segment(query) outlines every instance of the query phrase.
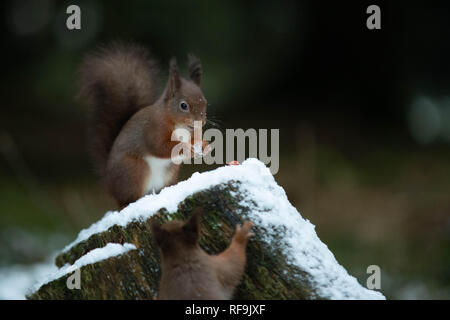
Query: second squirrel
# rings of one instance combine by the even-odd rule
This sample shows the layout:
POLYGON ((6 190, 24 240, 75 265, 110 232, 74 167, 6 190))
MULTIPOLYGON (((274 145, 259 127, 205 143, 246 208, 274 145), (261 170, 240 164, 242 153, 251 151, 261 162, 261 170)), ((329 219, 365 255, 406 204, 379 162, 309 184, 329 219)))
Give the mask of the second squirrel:
POLYGON ((250 221, 245 221, 242 226, 236 226, 236 231, 229 248, 217 255, 209 255, 198 245, 199 231, 199 221, 201 212, 198 208, 187 222, 171 221, 161 226, 156 224, 152 224, 152 232, 157 244, 161 250, 161 263, 162 275, 160 283, 158 300, 224 300, 231 299, 234 291, 241 279, 246 265, 246 248, 249 238, 254 235, 250 231, 253 225, 250 221))

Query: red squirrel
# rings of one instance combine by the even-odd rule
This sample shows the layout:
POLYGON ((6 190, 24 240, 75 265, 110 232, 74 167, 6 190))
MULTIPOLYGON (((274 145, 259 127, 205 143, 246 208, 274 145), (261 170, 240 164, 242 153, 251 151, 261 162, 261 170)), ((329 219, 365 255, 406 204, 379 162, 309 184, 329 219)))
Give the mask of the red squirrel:
POLYGON ((158 300, 205 300, 214 299, 226 300, 232 298, 234 290, 239 283, 245 270, 246 260, 246 248, 249 238, 253 236, 250 230, 254 224, 246 220, 241 227, 237 224, 235 234, 229 247, 218 255, 209 255, 198 245, 199 233, 199 221, 202 210, 198 209, 192 215, 187 222, 173 220, 162 225, 152 223, 152 232, 155 240, 161 251, 161 264, 162 274, 160 282, 158 300))
MULTIPOLYGON (((86 57, 80 69, 81 94, 93 105, 92 123, 90 136, 95 163, 106 188, 122 208, 150 192, 157 192, 166 186, 176 183, 180 165, 171 162, 171 150, 180 141, 171 141, 172 132, 178 128, 184 128, 192 132, 194 128, 194 121, 200 121, 204 125, 206 121, 207 101, 201 90, 202 69, 200 61, 194 55, 189 55, 188 67, 189 79, 182 78, 178 71, 176 60, 171 58, 167 84, 158 98, 156 81, 158 73, 155 61, 149 58, 148 52, 142 47, 135 45, 114 44, 86 57)), ((194 150, 192 141, 188 142, 190 150, 194 150)), ((203 148, 208 145, 202 140, 203 148)))

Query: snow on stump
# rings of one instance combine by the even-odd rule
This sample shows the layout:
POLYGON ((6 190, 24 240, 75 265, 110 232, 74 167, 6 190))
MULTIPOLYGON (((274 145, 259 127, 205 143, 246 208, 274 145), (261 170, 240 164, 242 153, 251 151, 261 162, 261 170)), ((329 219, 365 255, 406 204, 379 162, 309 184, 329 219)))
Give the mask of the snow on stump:
POLYGON ((151 233, 151 224, 154 219, 161 223, 174 219, 187 219, 195 208, 202 207, 200 246, 212 255, 222 252, 230 243, 236 224, 248 219, 254 223, 253 231, 255 235, 250 241, 247 248, 247 265, 245 274, 235 292, 234 299, 384 299, 383 294, 365 288, 339 264, 327 246, 320 241, 311 223, 301 217, 300 213, 290 204, 283 189, 277 185, 268 168, 261 161, 250 159, 238 166, 228 166, 204 173, 196 173, 189 179, 164 189, 157 195, 148 195, 120 211, 108 212, 105 217, 87 229, 81 231, 75 241, 64 249, 56 258, 56 264, 60 269, 33 287, 27 298, 34 299, 156 299, 161 270, 159 253, 151 233), (69 289, 67 285, 76 270, 80 272, 80 289, 69 289))

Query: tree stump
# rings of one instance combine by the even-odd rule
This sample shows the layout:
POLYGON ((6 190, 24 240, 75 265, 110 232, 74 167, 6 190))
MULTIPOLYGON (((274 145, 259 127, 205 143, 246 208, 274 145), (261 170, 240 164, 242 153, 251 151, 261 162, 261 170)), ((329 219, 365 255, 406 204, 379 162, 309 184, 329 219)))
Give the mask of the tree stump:
POLYGON ((133 214, 137 207, 144 213, 147 204, 153 205, 163 198, 167 201, 173 194, 178 201, 180 191, 193 184, 199 185, 198 190, 188 195, 169 210, 164 207, 139 215, 123 223, 114 224, 99 232, 89 232, 57 256, 56 265, 61 268, 72 264, 92 250, 104 247, 109 243, 132 243, 136 248, 125 253, 82 266, 80 270, 80 289, 68 289, 66 282, 71 273, 65 274, 44 284, 28 295, 29 299, 156 299, 161 272, 159 252, 152 236, 151 224, 154 219, 161 223, 174 219, 186 220, 196 207, 202 207, 200 246, 210 254, 217 254, 226 249, 232 238, 236 224, 248 219, 254 223, 253 231, 255 235, 249 242, 247 249, 247 262, 246 271, 234 295, 234 299, 385 299, 381 293, 364 288, 337 263, 333 255, 317 236, 313 225, 303 218, 288 201, 283 189, 278 186, 267 168, 259 161, 251 159, 239 166, 227 167, 196 175, 186 181, 165 189, 159 194, 145 197, 119 212, 111 214, 119 215, 133 214))

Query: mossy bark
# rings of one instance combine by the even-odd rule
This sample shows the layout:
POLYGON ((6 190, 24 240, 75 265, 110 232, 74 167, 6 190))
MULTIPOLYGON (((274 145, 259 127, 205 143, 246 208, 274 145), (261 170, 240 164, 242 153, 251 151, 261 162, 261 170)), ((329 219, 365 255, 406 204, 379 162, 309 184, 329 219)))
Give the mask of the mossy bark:
MULTIPOLYGON (((66 252, 59 255, 56 259, 56 265, 60 267, 67 263, 72 263, 91 250, 103 247, 108 243, 133 243, 137 248, 119 256, 113 257, 81 268, 81 289, 67 289, 66 282, 69 274, 44 285, 28 299, 153 299, 157 297, 157 289, 161 273, 159 252, 152 237, 151 222, 155 219, 162 223, 174 219, 187 219, 195 207, 203 207, 203 214, 201 220, 201 236, 200 245, 207 253, 214 254, 222 252, 229 245, 237 223, 241 223, 247 219, 248 208, 240 204, 239 182, 230 183, 216 186, 204 191, 193 194, 180 203, 176 212, 170 214, 164 209, 159 210, 156 214, 146 220, 130 222, 126 227, 114 226, 101 233, 95 234, 86 240, 79 243, 66 252)), ((264 229, 255 224, 254 230, 255 236, 251 240, 247 248, 247 265, 245 274, 234 295, 234 299, 320 299, 308 277, 290 277, 291 273, 302 274, 302 270, 290 270, 291 266, 283 254, 283 250, 275 245, 270 246, 261 239, 264 229)))

